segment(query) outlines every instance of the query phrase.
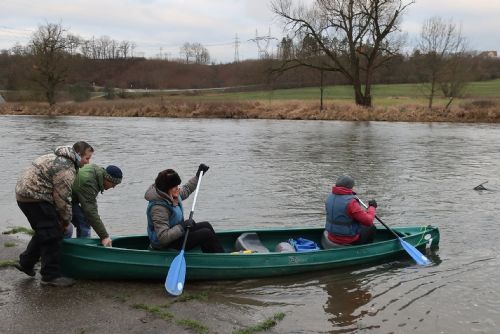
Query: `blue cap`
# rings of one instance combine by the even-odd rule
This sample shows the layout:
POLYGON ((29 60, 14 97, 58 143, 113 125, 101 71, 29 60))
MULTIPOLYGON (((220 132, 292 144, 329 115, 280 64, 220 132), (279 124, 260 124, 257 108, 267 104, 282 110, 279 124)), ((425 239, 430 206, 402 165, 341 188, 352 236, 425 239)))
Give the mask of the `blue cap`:
POLYGON ((121 183, 123 176, 121 169, 119 167, 112 165, 106 166, 104 178, 108 180, 115 184, 117 184, 121 183))

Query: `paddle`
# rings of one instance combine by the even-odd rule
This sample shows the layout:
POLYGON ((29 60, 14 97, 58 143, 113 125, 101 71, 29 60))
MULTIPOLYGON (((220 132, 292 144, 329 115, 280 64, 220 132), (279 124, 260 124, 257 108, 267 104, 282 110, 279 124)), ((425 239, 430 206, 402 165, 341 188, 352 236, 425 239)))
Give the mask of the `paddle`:
MULTIPOLYGON (((189 232, 189 227, 186 231, 180 253, 175 257, 170 266, 165 282, 165 288, 167 292, 175 296, 182 294, 184 285, 186 270, 186 264, 184 256, 184 251, 188 236, 189 232)), ((192 219, 200 185, 203 174, 203 171, 201 171, 199 176, 198 183, 196 189, 191 211, 188 219, 192 219)))
MULTIPOLYGON (((377 216, 374 217, 396 237, 399 241, 401 245, 407 252, 415 261, 417 264, 422 265, 427 265, 431 264, 431 263, 425 255, 424 255, 413 246, 399 237, 399 235, 397 234, 390 228, 377 216)), ((360 202, 363 207, 368 208, 368 206, 356 196, 354 197, 360 202)))

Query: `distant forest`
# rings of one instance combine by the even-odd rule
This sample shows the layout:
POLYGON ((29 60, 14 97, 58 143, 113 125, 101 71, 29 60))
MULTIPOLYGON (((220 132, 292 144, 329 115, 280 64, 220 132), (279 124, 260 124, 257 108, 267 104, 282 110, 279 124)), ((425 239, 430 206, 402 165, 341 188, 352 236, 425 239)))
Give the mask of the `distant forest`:
MULTIPOLYGON (((119 88, 150 89, 188 89, 245 86, 259 86, 270 89, 315 86, 320 85, 320 74, 318 70, 305 67, 294 68, 279 75, 270 74, 270 69, 280 67, 280 60, 274 59, 249 60, 225 64, 199 64, 165 60, 138 58, 108 59, 89 59, 76 54, 65 58, 67 73, 64 85, 83 85, 119 88)), ((14 55, 4 50, 0 55, 0 90, 25 90, 38 89, 37 85, 32 79, 33 57, 29 55, 14 55)), ((392 58, 374 73, 373 83, 378 84, 405 83, 420 83, 418 59, 419 54, 413 55, 399 55, 392 58)), ((500 58, 492 58, 479 55, 469 55, 468 81, 480 81, 500 78, 500 58)), ((323 78, 324 85, 350 84, 342 76, 335 72, 325 72, 323 78)))
POLYGON ((434 17, 425 20, 413 52, 404 52, 406 38, 401 32, 402 16, 415 1, 408 0, 366 1, 317 1, 310 7, 286 0, 275 0, 271 2, 272 12, 279 18, 286 34, 278 44, 276 54, 262 53, 260 59, 222 64, 212 62, 208 50, 200 43, 186 43, 180 48, 180 59, 148 59, 137 57, 135 42, 113 40, 108 37, 85 39, 72 34, 59 23, 47 23, 38 27, 27 46, 15 45, 9 50, 0 51, 0 88, 9 100, 38 100, 41 93, 52 107, 64 92, 77 102, 90 99, 95 88, 104 89, 106 98, 114 98, 116 94, 126 97, 126 89, 195 89, 231 87, 238 90, 251 90, 297 88, 316 86, 352 85, 354 104, 366 107, 373 107, 372 84, 420 83, 431 110, 436 97, 442 96, 448 99, 446 110, 454 100, 462 96, 467 82, 500 78, 500 59, 495 51, 477 52, 471 51, 459 25, 450 20, 434 17))

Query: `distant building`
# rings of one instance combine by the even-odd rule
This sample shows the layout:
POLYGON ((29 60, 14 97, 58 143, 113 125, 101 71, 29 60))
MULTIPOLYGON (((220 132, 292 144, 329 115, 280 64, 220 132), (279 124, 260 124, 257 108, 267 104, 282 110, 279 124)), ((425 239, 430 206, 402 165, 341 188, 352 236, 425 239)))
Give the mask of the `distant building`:
POLYGON ((497 51, 484 51, 478 54, 479 57, 488 58, 496 58, 497 56, 497 51))

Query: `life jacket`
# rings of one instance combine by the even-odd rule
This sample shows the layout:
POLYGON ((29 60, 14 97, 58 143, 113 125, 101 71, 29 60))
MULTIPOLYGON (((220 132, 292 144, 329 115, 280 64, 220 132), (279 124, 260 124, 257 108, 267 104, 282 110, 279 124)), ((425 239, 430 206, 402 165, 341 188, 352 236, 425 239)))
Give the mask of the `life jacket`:
POLYGON ((355 198, 354 195, 338 195, 331 193, 326 200, 326 222, 325 229, 332 234, 343 236, 354 236, 360 233, 360 224, 351 218, 347 213, 347 207, 351 200, 355 198))
POLYGON ((159 247, 161 246, 157 235, 155 231, 153 221, 151 215, 151 210, 153 206, 158 205, 165 207, 169 210, 170 215, 168 223, 171 228, 176 225, 182 223, 184 219, 182 201, 181 197, 179 196, 179 201, 177 207, 168 202, 164 200, 154 200, 149 202, 146 213, 148 222, 147 231, 150 242, 153 247, 159 247))

